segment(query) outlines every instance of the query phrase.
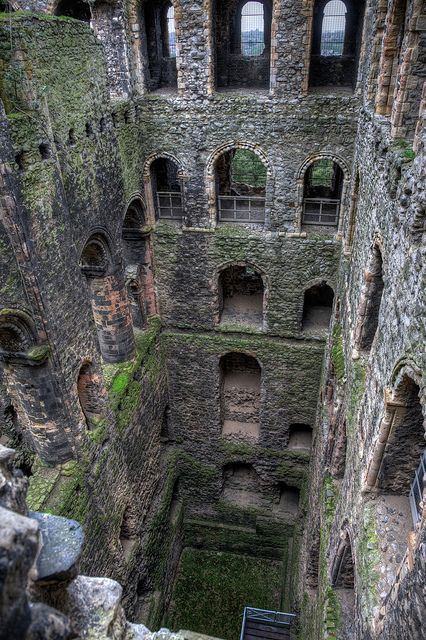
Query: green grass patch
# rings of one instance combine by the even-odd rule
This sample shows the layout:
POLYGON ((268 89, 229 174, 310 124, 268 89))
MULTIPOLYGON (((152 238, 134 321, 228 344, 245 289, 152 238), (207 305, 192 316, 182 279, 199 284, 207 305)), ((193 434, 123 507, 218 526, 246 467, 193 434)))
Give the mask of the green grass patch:
POLYGON ((187 548, 182 553, 170 609, 166 621, 166 625, 176 630, 186 629, 226 640, 239 640, 243 610, 245 606, 278 610, 280 606, 282 578, 282 565, 278 562, 261 558, 256 558, 228 553, 205 551, 187 548))

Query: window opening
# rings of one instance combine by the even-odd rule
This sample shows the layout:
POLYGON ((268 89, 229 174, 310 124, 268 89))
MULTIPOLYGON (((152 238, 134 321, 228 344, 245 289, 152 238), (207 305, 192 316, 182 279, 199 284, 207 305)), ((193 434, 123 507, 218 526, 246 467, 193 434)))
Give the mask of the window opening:
POLYGON ((342 56, 344 51, 344 46, 346 23, 346 5, 340 0, 332 0, 326 4, 322 23, 321 42, 321 56, 342 56))
POLYGON ((264 18, 264 8, 262 3, 258 2, 250 1, 243 6, 241 16, 241 54, 248 57, 253 56, 258 56, 262 55, 265 49, 264 18))
POLYGON ((152 171, 154 198, 157 217, 167 219, 176 219, 181 220, 183 217, 183 202, 181 185, 178 173, 178 168, 175 163, 165 158, 159 158, 152 163, 152 171))
POLYGON ((265 203, 267 172, 265 165, 255 153, 246 149, 234 149, 220 156, 216 164, 216 180, 218 196, 218 220, 224 222, 249 223, 263 223, 265 219, 265 203))
POLYGON ((343 173, 340 167, 336 163, 329 159, 321 159, 312 163, 306 172, 305 177, 304 193, 303 216, 303 224, 309 225, 330 226, 337 226, 339 218, 343 180, 343 173))
POLYGON ((170 5, 167 10, 166 18, 167 26, 168 56, 172 58, 176 58, 176 41, 175 18, 175 13, 174 6, 170 5))

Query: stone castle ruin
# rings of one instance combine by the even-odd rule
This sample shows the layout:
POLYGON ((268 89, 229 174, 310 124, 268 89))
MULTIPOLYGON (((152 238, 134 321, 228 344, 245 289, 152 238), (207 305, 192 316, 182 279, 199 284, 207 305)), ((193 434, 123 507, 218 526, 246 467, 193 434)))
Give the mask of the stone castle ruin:
POLYGON ((426 637, 426 444, 425 259, 426 235, 426 3, 418 0, 0 0, 0 640, 132 640, 158 638, 245 640, 420 640, 426 637))

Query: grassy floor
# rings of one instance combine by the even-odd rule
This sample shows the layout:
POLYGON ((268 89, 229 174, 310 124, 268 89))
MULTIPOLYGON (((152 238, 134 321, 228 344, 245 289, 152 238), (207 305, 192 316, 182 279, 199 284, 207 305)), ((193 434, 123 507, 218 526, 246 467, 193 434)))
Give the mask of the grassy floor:
POLYGON ((249 606, 268 609, 279 609, 282 579, 282 566, 279 562, 227 553, 202 551, 188 548, 182 554, 170 609, 165 624, 173 630, 185 629, 205 634, 226 640, 238 640, 244 606, 249 606))

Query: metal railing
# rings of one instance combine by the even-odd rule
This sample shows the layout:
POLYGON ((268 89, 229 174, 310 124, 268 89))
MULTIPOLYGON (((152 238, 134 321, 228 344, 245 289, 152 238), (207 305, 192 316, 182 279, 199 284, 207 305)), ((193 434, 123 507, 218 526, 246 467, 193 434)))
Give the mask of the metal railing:
POLYGON ((248 222, 249 223, 263 223, 265 220, 265 198, 256 196, 218 196, 218 213, 219 221, 228 221, 240 223, 248 222))
POLYGON ((249 607, 245 607, 243 617, 240 640, 244 640, 245 629, 247 621, 255 621, 278 626, 289 628, 295 620, 296 616, 295 614, 253 608, 249 607))
POLYGON ((317 198, 305 198, 303 206, 303 224, 311 225, 332 226, 337 226, 339 217, 340 204, 340 200, 317 198))
POLYGON ((415 476, 410 488, 409 499, 414 526, 421 520, 423 508, 423 494, 426 487, 426 449, 422 455, 420 462, 416 471, 415 476))
POLYGON ((168 219, 177 219, 181 220, 183 217, 183 200, 181 192, 157 192, 156 194, 157 200, 156 205, 159 218, 168 219))

